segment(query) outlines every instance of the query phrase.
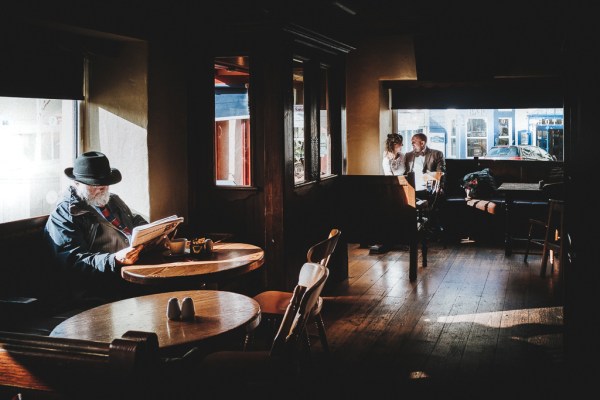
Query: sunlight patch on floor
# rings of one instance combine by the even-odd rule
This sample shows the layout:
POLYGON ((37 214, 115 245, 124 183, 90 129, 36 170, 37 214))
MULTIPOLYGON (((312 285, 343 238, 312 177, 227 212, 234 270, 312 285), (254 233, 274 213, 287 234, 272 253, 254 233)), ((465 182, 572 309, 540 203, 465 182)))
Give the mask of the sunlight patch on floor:
POLYGON ((541 308, 525 309, 500 311, 442 316, 437 318, 436 322, 445 323, 453 323, 476 322, 485 326, 498 327, 497 321, 501 320, 504 328, 518 325, 524 323, 522 318, 526 313, 527 319, 527 323, 538 323, 548 325, 563 325, 563 307, 545 307, 541 308))

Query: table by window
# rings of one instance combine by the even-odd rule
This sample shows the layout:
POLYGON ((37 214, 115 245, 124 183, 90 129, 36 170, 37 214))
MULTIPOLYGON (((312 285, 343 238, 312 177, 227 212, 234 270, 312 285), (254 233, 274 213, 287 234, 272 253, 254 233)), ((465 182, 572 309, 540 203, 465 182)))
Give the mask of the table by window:
POLYGON ((528 183, 506 182, 500 185, 497 190, 500 193, 504 194, 505 198, 505 255, 509 257, 512 253, 512 244, 514 240, 526 240, 523 238, 517 238, 513 236, 512 229, 511 213, 513 209, 515 200, 516 198, 522 199, 541 200, 541 196, 543 192, 540 188, 539 183, 528 183))

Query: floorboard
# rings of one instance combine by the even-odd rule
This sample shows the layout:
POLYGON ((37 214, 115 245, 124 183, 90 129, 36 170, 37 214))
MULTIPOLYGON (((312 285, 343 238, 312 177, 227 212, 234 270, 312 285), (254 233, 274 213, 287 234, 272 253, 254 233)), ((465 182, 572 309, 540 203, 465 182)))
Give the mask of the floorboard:
POLYGON ((562 286, 560 268, 543 278, 539 276, 540 255, 531 256, 528 264, 519 253, 505 257, 503 246, 493 247, 472 243, 443 246, 435 243, 429 247, 428 268, 419 267, 417 280, 411 283, 408 278, 408 250, 392 249, 383 254, 369 254, 369 249, 355 244, 348 244, 349 264, 348 280, 327 288, 324 298, 323 313, 331 350, 329 356, 323 353, 318 342, 313 343, 313 364, 319 375, 313 383, 322 385, 316 394, 323 398, 360 398, 378 396, 393 398, 411 394, 432 398, 504 398, 508 396, 520 398, 554 398, 564 388, 563 375, 564 370, 562 286))

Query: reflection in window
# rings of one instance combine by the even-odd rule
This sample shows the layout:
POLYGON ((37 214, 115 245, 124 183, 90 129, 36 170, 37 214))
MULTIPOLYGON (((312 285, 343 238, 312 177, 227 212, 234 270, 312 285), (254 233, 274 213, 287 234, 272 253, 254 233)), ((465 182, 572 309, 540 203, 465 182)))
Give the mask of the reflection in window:
POLYGON ((70 181, 63 173, 65 168, 72 166, 75 152, 77 101, 68 100, 0 97, 0 223, 49 214, 53 210, 63 191, 70 181))
POLYGON ((215 102, 215 177, 217 185, 234 186, 251 186, 251 151, 250 128, 249 87, 249 57, 237 57, 216 57, 214 68, 215 102))
POLYGON ((304 66, 302 61, 294 60, 293 71, 293 105, 294 111, 293 116, 294 168, 294 180, 295 184, 306 182, 305 167, 305 136, 304 113, 304 66))
POLYGON ((329 116, 328 112, 329 108, 328 87, 328 70, 322 67, 320 71, 321 75, 320 83, 321 87, 320 96, 320 134, 319 138, 320 148, 319 155, 320 153, 320 176, 326 176, 331 175, 331 138, 329 126, 329 116))

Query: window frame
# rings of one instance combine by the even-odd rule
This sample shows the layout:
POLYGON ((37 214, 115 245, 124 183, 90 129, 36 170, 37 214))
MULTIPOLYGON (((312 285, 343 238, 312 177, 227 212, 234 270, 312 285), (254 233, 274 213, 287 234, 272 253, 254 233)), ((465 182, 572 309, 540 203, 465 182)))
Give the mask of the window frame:
MULTIPOLYGON (((296 187, 317 183, 337 176, 336 161, 336 136, 333 120, 333 113, 335 109, 334 92, 334 82, 336 70, 335 65, 324 58, 314 55, 310 56, 297 51, 292 57, 293 61, 301 61, 304 66, 304 105, 304 180, 297 183, 294 176, 293 180, 296 187), (321 120, 320 116, 323 90, 322 83, 322 75, 324 71, 326 78, 326 82, 327 126, 327 134, 330 140, 329 155, 330 171, 328 175, 321 175, 321 120)), ((296 145, 294 137, 292 137, 292 147, 296 145)), ((292 148, 292 157, 294 157, 294 148, 292 148)), ((292 128, 292 136, 295 134, 292 128)))

